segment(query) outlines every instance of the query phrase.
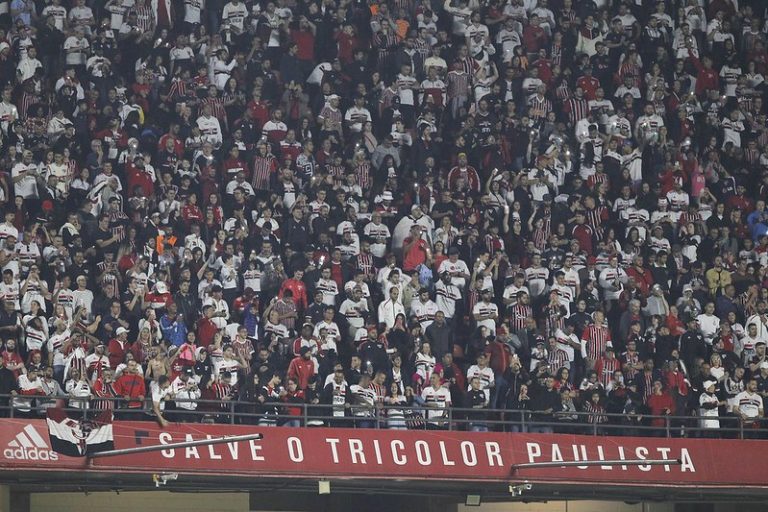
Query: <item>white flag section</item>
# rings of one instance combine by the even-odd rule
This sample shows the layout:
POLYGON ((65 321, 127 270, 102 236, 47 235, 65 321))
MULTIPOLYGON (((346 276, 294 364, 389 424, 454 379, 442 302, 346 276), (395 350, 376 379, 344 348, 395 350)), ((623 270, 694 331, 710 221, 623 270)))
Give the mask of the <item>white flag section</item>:
POLYGON ((75 457, 82 457, 94 453, 114 449, 112 418, 112 411, 103 411, 96 417, 92 419, 79 419, 70 418, 65 411, 57 408, 50 408, 47 412, 47 421, 52 449, 60 454, 75 457))

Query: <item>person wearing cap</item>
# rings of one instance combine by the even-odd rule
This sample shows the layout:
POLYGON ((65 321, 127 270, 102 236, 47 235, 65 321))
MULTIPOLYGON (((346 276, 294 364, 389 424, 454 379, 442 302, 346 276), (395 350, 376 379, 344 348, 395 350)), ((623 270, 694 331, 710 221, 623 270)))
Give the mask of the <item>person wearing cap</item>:
POLYGON ((451 246, 448 250, 448 258, 443 261, 438 268, 438 274, 448 273, 451 277, 451 283, 455 286, 463 290, 471 276, 467 263, 459 258, 460 250, 455 246, 451 246))
POLYGON ((121 326, 116 329, 114 337, 110 340, 108 345, 109 361, 110 366, 112 369, 116 369, 118 365, 122 363, 128 350, 127 342, 129 330, 121 326))
POLYGON ((92 382, 102 375, 103 372, 111 367, 110 360, 105 354, 106 347, 103 342, 99 340, 96 342, 93 353, 88 355, 85 359, 85 363, 86 373, 92 382))
POLYGON ((174 421, 183 422, 195 422, 195 417, 188 414, 184 414, 185 411, 193 411, 197 410, 198 406, 197 400, 201 398, 202 393, 199 387, 199 383, 195 378, 195 373, 193 367, 185 367, 171 383, 171 393, 174 399, 174 408, 177 410, 173 414, 174 421))

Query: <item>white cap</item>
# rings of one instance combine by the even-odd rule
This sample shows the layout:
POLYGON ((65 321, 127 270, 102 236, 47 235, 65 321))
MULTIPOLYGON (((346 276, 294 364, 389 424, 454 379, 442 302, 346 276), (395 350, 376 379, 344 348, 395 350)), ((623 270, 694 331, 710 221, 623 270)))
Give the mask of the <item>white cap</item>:
POLYGON ((704 390, 708 389, 712 386, 716 385, 717 383, 716 381, 712 380, 706 380, 708 381, 704 381, 703 386, 704 390))
POLYGON ((391 201, 394 199, 391 191, 387 190, 382 193, 382 200, 387 201, 391 201))
POLYGON ((164 282, 160 281, 158 281, 155 285, 155 289, 157 293, 162 294, 164 294, 168 292, 168 290, 167 286, 164 282))
POLYGON ((118 327, 116 330, 116 336, 120 336, 122 334, 126 334, 129 332, 126 328, 122 327, 118 327))

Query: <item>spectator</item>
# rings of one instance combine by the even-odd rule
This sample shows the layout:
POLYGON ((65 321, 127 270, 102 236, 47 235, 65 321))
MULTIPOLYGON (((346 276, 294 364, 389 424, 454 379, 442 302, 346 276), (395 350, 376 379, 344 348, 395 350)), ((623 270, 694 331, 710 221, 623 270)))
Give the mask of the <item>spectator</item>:
MULTIPOLYGON (((445 378, 463 373, 485 352, 496 383, 490 407, 526 406, 541 399, 545 376, 569 368, 558 389, 584 383, 578 407, 610 383, 616 364, 637 390, 601 392, 600 404, 612 413, 625 398, 631 411, 651 397, 654 378, 666 382, 678 415, 698 412, 704 379, 698 363, 718 354, 724 393, 732 401, 748 379, 760 375, 768 336, 765 241, 768 159, 761 63, 767 16, 753 1, 737 9, 688 6, 672 18, 661 3, 650 13, 619 2, 599 2, 589 8, 512 1, 500 15, 496 6, 439 5, 433 10, 374 8, 326 0, 319 14, 312 4, 250 12, 243 2, 186 3, 180 20, 164 4, 153 10, 145 1, 126 11, 112 1, 99 11, 79 0, 69 7, 55 0, 38 13, 28 1, 12 1, 0 27, 0 203, 1 329, 4 369, 17 389, 33 368, 42 382, 49 366, 59 386, 106 394, 146 374, 149 390, 165 375, 174 383, 187 367, 207 397, 227 401, 244 392, 259 417, 274 425, 286 405, 273 372, 284 382, 294 357, 307 346, 319 382, 332 382, 339 362, 351 387, 372 366, 420 397, 439 358, 445 378), (104 382, 104 360, 115 373, 114 382, 104 382)), ((344 411, 298 372, 295 376, 307 399, 330 404, 340 425, 344 411)), ((452 403, 459 404, 468 386, 451 383, 452 403)), ((223 421, 227 405, 206 411, 223 421)))

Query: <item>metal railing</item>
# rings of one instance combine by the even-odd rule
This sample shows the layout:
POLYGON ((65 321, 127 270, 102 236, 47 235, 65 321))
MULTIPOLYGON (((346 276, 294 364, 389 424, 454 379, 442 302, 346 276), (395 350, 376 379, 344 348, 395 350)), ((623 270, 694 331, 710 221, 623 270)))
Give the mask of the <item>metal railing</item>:
MULTIPOLYGON (((760 418, 753 421, 745 421, 733 414, 716 417, 684 416, 662 416, 628 413, 596 413, 573 411, 546 413, 528 410, 451 408, 437 409, 415 404, 408 406, 367 406, 269 402, 265 405, 258 403, 233 400, 189 400, 175 399, 167 402, 164 416, 170 421, 195 423, 238 424, 257 424, 263 426, 284 425, 298 427, 328 426, 336 427, 387 429, 431 429, 469 431, 562 433, 598 436, 625 436, 768 439, 768 419, 760 418), (719 427, 701 425, 702 420, 718 420, 719 427)), ((110 407, 118 420, 154 421, 151 401, 146 399, 137 407, 127 407, 139 400, 126 401, 122 398, 101 398, 47 397, 16 395, 0 395, 0 417, 44 418, 46 409, 69 402, 64 408, 72 415, 89 415, 110 407)))

